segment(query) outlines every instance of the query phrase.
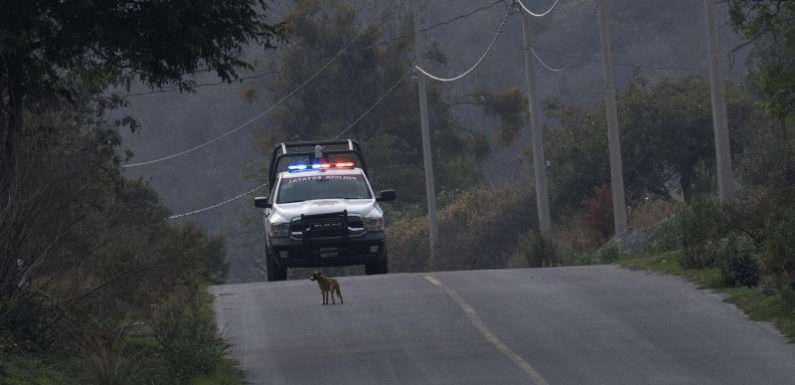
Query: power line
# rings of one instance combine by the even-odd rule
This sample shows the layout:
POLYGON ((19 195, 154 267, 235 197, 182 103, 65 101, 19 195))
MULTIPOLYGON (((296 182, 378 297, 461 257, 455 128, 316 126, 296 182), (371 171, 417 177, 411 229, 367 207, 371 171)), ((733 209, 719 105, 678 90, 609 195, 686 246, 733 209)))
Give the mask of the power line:
POLYGON ((385 93, 381 95, 377 101, 373 104, 362 114, 344 129, 337 134, 334 138, 336 139, 340 137, 351 129, 355 126, 378 106, 383 100, 394 92, 397 88, 406 78, 411 72, 407 72, 401 76, 385 93))
POLYGON ((334 62, 342 56, 358 39, 362 34, 362 29, 328 61, 306 80, 264 111, 256 115, 252 118, 232 129, 203 143, 176 153, 150 160, 123 165, 122 168, 133 168, 153 164, 172 159, 194 152, 218 141, 239 131, 264 117, 277 107, 300 91, 313 81, 329 67, 334 62))
POLYGON ((511 11, 508 11, 504 17, 497 30, 493 39, 481 56, 469 69, 458 75, 451 77, 442 77, 434 75, 424 69, 418 65, 415 64, 414 68, 427 77, 440 82, 453 82, 461 79, 467 76, 477 69, 479 65, 483 62, 497 42, 502 34, 507 21, 511 15, 511 11))
POLYGON ((206 207, 199 209, 179 214, 169 216, 167 219, 172 220, 190 216, 198 214, 212 210, 221 207, 245 197, 258 191, 259 191, 267 186, 267 183, 266 183, 246 192, 240 194, 234 197, 206 207))
POLYGON ((533 47, 529 47, 532 54, 535 58, 536 60, 539 64, 550 72, 559 73, 567 69, 568 65, 563 67, 557 68, 552 67, 545 62, 537 53, 535 49, 533 47))
MULTIPOLYGON (((701 71, 700 67, 691 66, 683 67, 679 66, 663 67, 623 61, 625 62, 615 62, 616 66, 621 66, 635 68, 643 68, 661 71, 671 71, 684 72, 701 71)), ((560 57, 578 60, 583 62, 594 60, 593 56, 587 56, 568 53, 560 50, 536 46, 534 50, 551 53, 560 57)), ((564 69, 572 66, 572 64, 567 64, 564 69)))
MULTIPOLYGON (((135 92, 122 95, 124 97, 133 97, 172 92, 180 91, 180 87, 170 87, 155 89, 149 91, 135 92)), ((234 81, 242 81, 260 78, 271 75, 276 75, 282 72, 280 71, 269 71, 254 74, 236 79, 234 81)), ((215 82, 199 83, 193 86, 193 88, 199 88, 226 85, 232 83, 221 80, 215 82)))
POLYGON ((553 11, 557 6, 559 4, 560 0, 555 0, 555 1, 551 7, 545 11, 540 13, 536 13, 532 11, 527 7, 526 7, 522 1, 523 0, 515 0, 516 4, 518 4, 520 7, 522 9, 527 13, 532 16, 537 17, 543 17, 547 15, 553 11))
MULTIPOLYGON (((484 11, 491 9, 500 4, 504 4, 507 0, 496 0, 491 3, 460 15, 454 17, 450 19, 433 24, 420 29, 419 32, 425 33, 441 27, 449 25, 484 11)), ((391 44, 399 40, 413 36, 410 34, 402 34, 392 38, 376 43, 365 48, 370 48, 377 45, 382 46, 391 44)))
POLYGON ((437 28, 448 25, 452 24, 458 21, 474 15, 480 12, 488 10, 501 3, 505 3, 506 0, 496 0, 491 3, 472 10, 468 12, 454 17, 445 21, 439 22, 423 28, 419 29, 419 31, 424 33, 437 28))

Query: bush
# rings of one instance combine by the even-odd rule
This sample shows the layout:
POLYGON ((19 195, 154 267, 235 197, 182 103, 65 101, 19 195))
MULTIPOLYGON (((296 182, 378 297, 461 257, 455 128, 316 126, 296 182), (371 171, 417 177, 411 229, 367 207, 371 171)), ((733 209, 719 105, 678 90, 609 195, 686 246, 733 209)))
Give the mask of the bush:
POLYGON ((583 213, 581 218, 582 224, 588 228, 598 236, 598 242, 601 243, 608 239, 614 230, 613 209, 611 191, 609 184, 604 184, 594 189, 593 195, 583 201, 582 205, 583 213))
POLYGON ((597 258, 600 263, 605 263, 609 264, 618 261, 621 257, 622 253, 620 248, 616 242, 612 242, 600 249, 597 253, 597 258))
POLYGON ((162 304, 155 307, 152 318, 151 325, 155 338, 160 346, 162 358, 166 365, 171 384, 179 385, 188 383, 193 376, 210 374, 223 359, 228 346, 217 334, 212 312, 208 305, 208 301, 201 301, 202 292, 197 289, 185 295, 176 295, 162 304))
POLYGON ((686 268, 702 268, 715 266, 716 261, 715 256, 716 246, 715 241, 721 238, 725 231, 720 206, 715 201, 703 200, 692 203, 677 212, 676 220, 678 231, 678 236, 682 249, 679 259, 680 264, 686 268))
POLYGON ((537 230, 531 229, 526 236, 519 240, 516 250, 516 259, 525 260, 529 267, 545 267, 560 265, 559 251, 555 242, 549 239, 545 240, 537 230))
POLYGON ((519 241, 536 222, 534 198, 532 192, 526 189, 509 187, 500 189, 481 188, 470 191, 454 194, 447 205, 438 212, 440 240, 434 261, 429 261, 428 226, 425 217, 405 219, 389 226, 386 233, 390 244, 390 268, 394 271, 423 271, 429 269, 440 270, 477 269, 506 267, 515 251, 519 241))
POLYGON ((770 227, 769 234, 766 244, 766 252, 764 258, 765 265, 768 273, 785 278, 791 288, 795 290, 795 208, 791 208, 785 212, 781 221, 770 227))
POLYGON ((761 271, 759 262, 756 256, 756 248, 752 240, 746 236, 739 236, 732 234, 722 241, 717 256, 720 262, 720 268, 722 276, 726 284, 730 286, 740 286, 753 287, 759 284, 761 276, 761 271))

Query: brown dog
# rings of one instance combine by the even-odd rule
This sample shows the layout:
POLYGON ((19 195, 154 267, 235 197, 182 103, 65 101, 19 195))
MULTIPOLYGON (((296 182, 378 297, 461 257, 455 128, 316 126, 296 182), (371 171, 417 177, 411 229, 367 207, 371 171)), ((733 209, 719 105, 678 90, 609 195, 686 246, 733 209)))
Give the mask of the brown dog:
POLYGON ((311 275, 310 280, 317 281, 319 287, 322 295, 323 305, 327 305, 328 301, 329 293, 331 297, 332 304, 335 304, 335 300, 334 295, 336 293, 340 300, 340 303, 343 304, 343 299, 338 281, 332 278, 326 277, 321 273, 316 271, 311 275))

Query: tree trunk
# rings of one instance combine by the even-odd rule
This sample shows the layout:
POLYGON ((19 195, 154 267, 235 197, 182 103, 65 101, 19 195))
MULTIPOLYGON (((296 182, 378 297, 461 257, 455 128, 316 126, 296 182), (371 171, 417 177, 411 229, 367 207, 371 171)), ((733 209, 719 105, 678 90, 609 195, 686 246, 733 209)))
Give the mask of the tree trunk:
POLYGON ((691 200, 692 196, 692 177, 691 172, 687 171, 683 171, 680 175, 680 183, 682 191, 684 201, 688 204, 691 200))
POLYGON ((4 79, 0 78, 0 124, 0 209, 7 209, 13 205, 16 192, 16 184, 18 175, 17 160, 17 141, 23 125, 23 90, 19 83, 14 81, 18 78, 19 71, 6 67, 7 71, 4 79))

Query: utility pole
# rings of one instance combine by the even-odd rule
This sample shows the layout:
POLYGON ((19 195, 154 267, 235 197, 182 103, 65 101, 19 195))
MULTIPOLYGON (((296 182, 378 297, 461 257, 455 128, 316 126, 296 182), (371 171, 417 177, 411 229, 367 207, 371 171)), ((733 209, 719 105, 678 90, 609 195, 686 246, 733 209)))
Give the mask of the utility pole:
POLYGON ((531 42, 529 26, 529 17, 526 13, 522 15, 522 27, 524 51, 525 71, 529 109, 529 123, 531 134, 532 149, 535 184, 535 190, 539 228, 543 238, 547 239, 550 233, 551 224, 546 169, 546 164, 544 152, 543 125, 540 106, 536 94, 536 84, 534 59, 531 53, 531 42))
MULTIPOLYGON (((429 265, 432 267, 435 262, 436 253, 438 242, 438 227, 436 203, 433 165, 430 134, 429 127, 426 76, 416 71, 418 79, 419 107, 421 123, 424 171, 425 175, 426 193, 430 243, 430 254, 429 265)), ((414 30, 415 63, 418 64, 421 57, 420 36, 420 0, 414 0, 414 21, 413 19, 414 30)))
POLYGON ((608 134, 609 156, 615 234, 619 238, 626 233, 627 222, 621 148, 617 114, 615 80, 615 73, 609 36, 607 6, 607 0, 600 0, 598 5, 602 63, 605 83, 605 100, 608 134))
POLYGON ((716 155, 719 198, 721 204, 729 203, 734 197, 736 190, 732 166, 725 94, 725 90, 720 67, 720 60, 719 35, 716 25, 714 0, 704 0, 706 19, 706 30, 708 42, 709 68, 711 91, 711 98, 716 155))

